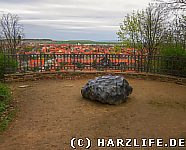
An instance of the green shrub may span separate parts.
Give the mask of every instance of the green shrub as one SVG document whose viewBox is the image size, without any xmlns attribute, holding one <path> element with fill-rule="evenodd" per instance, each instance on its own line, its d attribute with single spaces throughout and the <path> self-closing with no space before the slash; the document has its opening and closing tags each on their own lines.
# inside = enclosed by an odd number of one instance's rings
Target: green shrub
<svg viewBox="0 0 186 150">
<path fill-rule="evenodd" d="M 78 62 L 76 63 L 76 67 L 82 70 L 83 68 L 84 70 L 85 64 Z"/>
<path fill-rule="evenodd" d="M 5 131 L 9 124 L 12 120 L 14 118 L 15 114 L 15 112 L 17 111 L 13 110 L 11 111 L 4 117 L 0 123 L 0 133 L 4 131 Z"/>
<path fill-rule="evenodd" d="M 167 44 L 163 46 L 161 50 L 161 55 L 166 56 L 175 56 L 182 57 L 186 57 L 186 50 L 181 47 L 183 46 L 176 44 L 178 45 L 174 44 Z"/>
<path fill-rule="evenodd" d="M 5 85 L 1 83 L 0 84 L 0 117 L 2 113 L 3 112 L 7 109 L 6 108 L 10 101 L 11 97 L 11 93 L 9 88 Z"/>
<path fill-rule="evenodd" d="M 161 66 L 162 73 L 181 76 L 186 76 L 186 64 L 185 66 L 186 60 L 186 50 L 181 47 L 180 45 L 172 44 L 168 44 L 164 46 L 163 46 L 160 54 L 163 56 Z"/>
<path fill-rule="evenodd" d="M 9 57 L 4 55 L 5 54 L 0 53 L 0 79 L 2 79 L 5 73 L 12 73 L 16 71 L 18 65 L 17 61 L 10 56 Z"/>
</svg>

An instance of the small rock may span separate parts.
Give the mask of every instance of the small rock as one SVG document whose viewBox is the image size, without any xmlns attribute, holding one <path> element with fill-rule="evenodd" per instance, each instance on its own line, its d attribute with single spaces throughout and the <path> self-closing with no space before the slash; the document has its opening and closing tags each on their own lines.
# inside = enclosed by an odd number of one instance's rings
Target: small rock
<svg viewBox="0 0 186 150">
<path fill-rule="evenodd" d="M 23 85 L 19 86 L 19 88 L 26 88 L 30 86 L 28 85 Z"/>
<path fill-rule="evenodd" d="M 65 85 L 65 87 L 73 87 L 75 85 Z"/>
</svg>

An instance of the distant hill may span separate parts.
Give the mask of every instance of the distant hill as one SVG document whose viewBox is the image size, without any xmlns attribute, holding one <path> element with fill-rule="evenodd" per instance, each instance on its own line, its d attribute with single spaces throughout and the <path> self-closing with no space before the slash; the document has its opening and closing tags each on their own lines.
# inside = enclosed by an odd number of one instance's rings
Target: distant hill
<svg viewBox="0 0 186 150">
<path fill-rule="evenodd" d="M 69 40 L 67 41 L 55 41 L 56 44 L 94 44 L 92 45 L 97 44 L 117 44 L 120 42 L 110 42 L 98 41 L 84 40 Z"/>
<path fill-rule="evenodd" d="M 54 41 L 51 39 L 23 39 L 24 42 L 33 43 L 52 43 Z"/>
<path fill-rule="evenodd" d="M 51 39 L 23 39 L 23 41 L 54 41 Z"/>
<path fill-rule="evenodd" d="M 28 42 L 33 43 L 31 42 L 36 43 L 41 43 L 56 44 L 88 44 L 92 45 L 107 44 L 113 44 L 111 45 L 116 44 L 120 43 L 117 41 L 100 41 L 84 40 L 71 40 L 61 41 L 57 41 L 50 39 L 23 39 L 24 42 Z"/>
</svg>

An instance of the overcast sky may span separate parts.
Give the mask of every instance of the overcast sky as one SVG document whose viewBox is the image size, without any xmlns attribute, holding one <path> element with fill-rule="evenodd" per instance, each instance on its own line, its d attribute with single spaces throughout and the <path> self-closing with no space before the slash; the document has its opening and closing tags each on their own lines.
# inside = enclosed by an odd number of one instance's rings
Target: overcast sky
<svg viewBox="0 0 186 150">
<path fill-rule="evenodd" d="M 119 29 L 119 25 L 126 14 L 131 12 L 134 10 L 142 9 L 146 7 L 151 0 L 63 0 L 59 1 L 55 0 L 0 0 L 0 16 L 3 13 L 9 13 L 7 12 L 18 14 L 24 27 L 25 38 L 50 38 L 56 40 L 75 40 L 79 39 L 94 40 L 117 40 L 117 36 L 116 33 Z"/>
</svg>

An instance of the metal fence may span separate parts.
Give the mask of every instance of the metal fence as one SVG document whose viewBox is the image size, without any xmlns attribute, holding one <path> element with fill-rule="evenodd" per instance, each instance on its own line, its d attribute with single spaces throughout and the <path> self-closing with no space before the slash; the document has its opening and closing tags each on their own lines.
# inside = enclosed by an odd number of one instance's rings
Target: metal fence
<svg viewBox="0 0 186 150">
<path fill-rule="evenodd" d="M 35 72 L 56 71 L 97 71 L 124 72 L 128 71 L 137 72 L 147 72 L 161 74 L 172 75 L 177 76 L 186 77 L 186 57 L 178 57 L 172 56 L 168 57 L 162 56 L 152 56 L 150 57 L 146 55 L 136 55 L 114 54 L 58 54 L 52 53 L 54 54 L 47 54 L 41 53 L 39 54 L 25 54 L 9 55 L 5 55 L 4 60 L 4 71 L 6 74 L 11 73 Z"/>
</svg>

